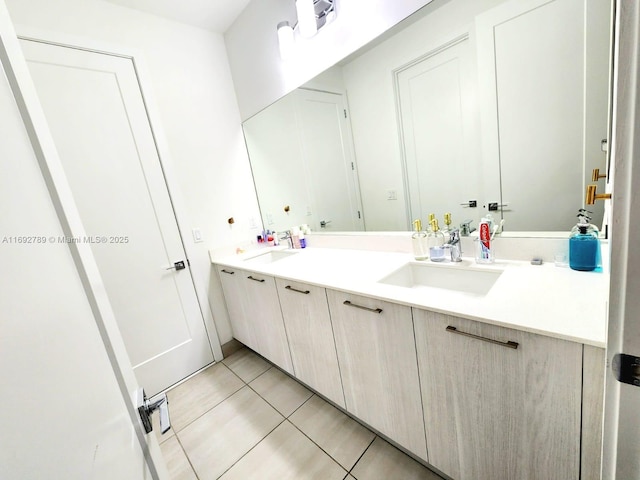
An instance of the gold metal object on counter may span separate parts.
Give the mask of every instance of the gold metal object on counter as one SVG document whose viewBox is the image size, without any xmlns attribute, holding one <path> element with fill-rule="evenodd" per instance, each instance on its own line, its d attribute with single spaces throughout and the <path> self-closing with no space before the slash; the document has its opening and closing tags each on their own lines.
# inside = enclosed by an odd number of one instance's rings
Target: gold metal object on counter
<svg viewBox="0 0 640 480">
<path fill-rule="evenodd" d="M 597 185 L 588 185 L 586 192 L 586 205 L 594 205 L 596 200 L 604 200 L 611 199 L 611 194 L 609 193 L 601 194 L 597 194 Z"/>
<path fill-rule="evenodd" d="M 592 172 L 592 181 L 596 182 L 597 181 L 602 178 L 606 178 L 606 174 L 601 174 L 599 169 L 598 168 L 594 168 Z"/>
<path fill-rule="evenodd" d="M 444 223 L 449 229 L 449 224 L 450 226 L 452 222 L 451 219 L 451 213 L 445 213 L 444 216 Z"/>
</svg>

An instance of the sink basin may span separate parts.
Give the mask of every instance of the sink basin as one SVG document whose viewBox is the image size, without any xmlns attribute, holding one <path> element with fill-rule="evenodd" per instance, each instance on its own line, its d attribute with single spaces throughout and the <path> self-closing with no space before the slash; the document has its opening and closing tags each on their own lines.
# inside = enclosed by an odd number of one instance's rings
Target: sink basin
<svg viewBox="0 0 640 480">
<path fill-rule="evenodd" d="M 275 262 L 289 257 L 296 254 L 296 252 L 293 252 L 281 250 L 277 250 L 273 251 L 270 251 L 247 259 L 244 261 L 256 264 L 267 264 Z"/>
<path fill-rule="evenodd" d="M 408 288 L 417 289 L 426 287 L 450 290 L 477 295 L 486 295 L 501 275 L 502 270 L 478 270 L 455 266 L 439 266 L 428 264 L 408 263 L 378 281 L 380 283 Z"/>
</svg>

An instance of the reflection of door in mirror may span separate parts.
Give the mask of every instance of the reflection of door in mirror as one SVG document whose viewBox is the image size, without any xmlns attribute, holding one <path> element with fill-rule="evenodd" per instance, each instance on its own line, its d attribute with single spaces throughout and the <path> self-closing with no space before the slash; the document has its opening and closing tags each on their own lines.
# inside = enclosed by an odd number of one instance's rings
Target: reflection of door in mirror
<svg viewBox="0 0 640 480">
<path fill-rule="evenodd" d="M 506 229 L 513 231 L 532 230 L 566 230 L 574 223 L 577 210 L 584 205 L 585 180 L 589 180 L 594 167 L 606 172 L 606 156 L 601 149 L 601 140 L 607 138 L 609 37 L 611 0 L 518 0 L 506 2 L 476 18 L 480 104 L 482 113 L 483 151 L 485 162 L 499 162 L 503 211 Z M 593 211 L 592 224 L 602 224 L 603 208 L 600 204 L 587 207 Z M 535 182 L 536 188 L 521 188 L 528 182 Z"/>
<path fill-rule="evenodd" d="M 286 230 L 296 225 L 307 224 L 315 231 L 364 231 L 364 222 L 360 200 L 350 128 L 346 113 L 346 102 L 343 95 L 303 89 L 298 89 L 260 114 L 245 122 L 244 129 L 265 228 L 278 231 Z M 289 206 L 289 212 L 284 212 L 284 206 Z"/>
<path fill-rule="evenodd" d="M 419 218 L 425 221 L 430 213 L 435 213 L 441 225 L 444 213 L 451 212 L 455 225 L 470 219 L 477 223 L 484 210 L 461 205 L 471 200 L 482 201 L 481 184 L 478 180 L 479 158 L 475 135 L 477 112 L 473 111 L 471 76 L 468 63 L 469 38 L 465 36 L 441 47 L 415 62 L 395 72 L 400 128 L 404 161 L 405 185 L 407 191 L 409 220 Z"/>
</svg>

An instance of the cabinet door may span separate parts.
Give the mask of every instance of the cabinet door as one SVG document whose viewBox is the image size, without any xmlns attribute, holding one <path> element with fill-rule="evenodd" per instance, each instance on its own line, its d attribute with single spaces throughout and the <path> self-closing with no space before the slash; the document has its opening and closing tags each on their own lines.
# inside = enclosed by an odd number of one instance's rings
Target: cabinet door
<svg viewBox="0 0 640 480">
<path fill-rule="evenodd" d="M 427 460 L 424 427 L 419 384 L 411 309 L 404 306 L 335 291 L 327 290 L 332 323 L 334 328 L 338 358 L 342 374 L 346 409 L 365 422 L 421 458 Z"/>
<path fill-rule="evenodd" d="M 221 282 L 234 338 L 250 348 L 257 351 L 258 345 L 254 330 L 249 323 L 249 318 L 245 310 L 246 306 L 245 282 L 246 272 L 235 268 L 216 266 Z"/>
<path fill-rule="evenodd" d="M 279 297 L 296 377 L 342 407 L 345 407 L 344 397 L 333 332 L 326 295 L 324 288 L 284 280 L 276 279 Z"/>
<path fill-rule="evenodd" d="M 579 479 L 582 345 L 575 343 L 462 319 L 422 310 L 414 309 L 415 331 L 430 464 L 458 480 L 496 479 Z M 508 341 L 517 342 L 517 348 L 508 348 Z"/>
<path fill-rule="evenodd" d="M 292 375 L 294 371 L 285 330 L 274 278 L 269 276 L 248 272 L 243 272 L 244 291 L 246 296 L 243 300 L 248 322 L 257 341 L 256 351 Z"/>
</svg>

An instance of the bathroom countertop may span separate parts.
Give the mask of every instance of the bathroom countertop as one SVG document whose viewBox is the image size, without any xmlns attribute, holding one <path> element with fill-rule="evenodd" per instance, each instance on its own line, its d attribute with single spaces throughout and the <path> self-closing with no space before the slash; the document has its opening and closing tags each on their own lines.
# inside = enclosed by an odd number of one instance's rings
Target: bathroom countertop
<svg viewBox="0 0 640 480">
<path fill-rule="evenodd" d="M 242 254 L 211 259 L 213 264 L 241 269 L 342 291 L 493 324 L 604 348 L 606 344 L 606 326 L 609 286 L 609 275 L 601 272 L 578 272 L 565 267 L 557 267 L 552 263 L 535 266 L 523 261 L 499 260 L 489 265 L 477 265 L 473 258 L 463 257 L 463 263 L 434 264 L 428 261 L 420 262 L 447 269 L 498 270 L 503 272 L 485 296 L 439 288 L 422 287 L 408 288 L 381 283 L 377 281 L 409 262 L 415 262 L 412 255 L 405 253 L 368 251 L 314 247 L 297 250 L 285 250 L 294 254 L 270 263 L 261 263 L 254 258 L 275 249 L 267 247 Z"/>
</svg>

